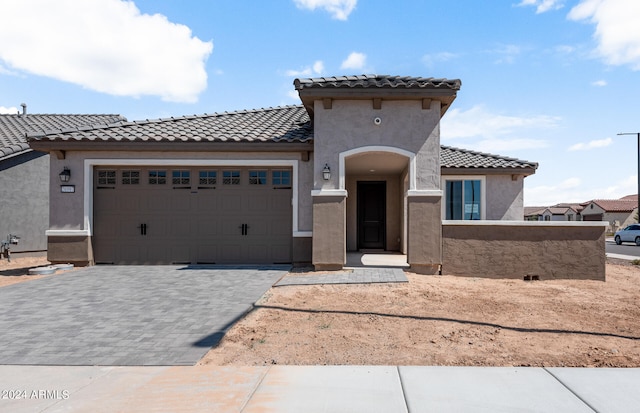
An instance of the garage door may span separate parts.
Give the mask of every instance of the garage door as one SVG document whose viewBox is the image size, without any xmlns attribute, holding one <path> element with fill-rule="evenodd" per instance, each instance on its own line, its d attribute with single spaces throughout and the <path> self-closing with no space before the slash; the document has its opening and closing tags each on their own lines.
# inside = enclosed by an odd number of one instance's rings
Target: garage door
<svg viewBox="0 0 640 413">
<path fill-rule="evenodd" d="M 129 264 L 224 263 L 291 263 L 292 222 L 292 207 L 291 170 L 284 168 L 235 168 L 147 167 L 121 168 L 99 167 L 94 172 L 94 225 L 93 238 L 94 258 L 97 263 Z"/>
</svg>

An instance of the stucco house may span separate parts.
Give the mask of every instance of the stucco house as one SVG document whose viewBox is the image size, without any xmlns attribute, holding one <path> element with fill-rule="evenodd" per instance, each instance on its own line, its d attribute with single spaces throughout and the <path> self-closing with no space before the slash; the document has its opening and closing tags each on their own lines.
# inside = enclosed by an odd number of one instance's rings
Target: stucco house
<svg viewBox="0 0 640 413">
<path fill-rule="evenodd" d="M 48 237 L 48 258 L 54 262 L 134 264 L 197 263 L 312 263 L 317 270 L 343 268 L 347 251 L 366 250 L 403 251 L 413 271 L 436 274 L 444 260 L 456 260 L 458 242 L 445 242 L 460 238 L 464 222 L 516 222 L 523 218 L 523 179 L 536 171 L 536 163 L 440 145 L 440 121 L 455 99 L 461 84 L 459 80 L 371 75 L 294 80 L 303 105 L 102 125 L 28 135 L 31 148 L 50 153 L 51 209 Z M 596 245 L 602 234 L 590 230 L 574 237 Z M 506 225 L 498 232 L 508 246 L 512 232 Z M 604 259 L 589 265 L 604 273 Z M 496 234 L 479 226 L 472 230 L 479 234 Z M 59 175 L 67 169 L 70 179 L 60 183 Z M 543 255 L 528 247 L 533 261 Z M 456 227 L 445 228 L 446 221 Z"/>
<path fill-rule="evenodd" d="M 118 115 L 91 115 L 27 114 L 26 104 L 22 104 L 22 112 L 13 114 L 0 114 L 0 240 L 6 241 L 9 234 L 19 236 L 18 245 L 9 245 L 13 254 L 45 255 L 47 247 L 47 240 L 45 232 L 49 227 L 49 157 L 47 153 L 35 151 L 28 146 L 27 133 L 41 133 L 48 130 L 58 130 L 100 123 L 111 123 L 126 120 Z"/>
<path fill-rule="evenodd" d="M 636 195 L 632 195 L 624 198 L 611 200 L 612 199 L 595 199 L 584 203 L 580 213 L 583 221 L 604 221 L 609 223 L 608 231 L 613 232 L 632 223 L 637 222 L 638 204 Z"/>
</svg>

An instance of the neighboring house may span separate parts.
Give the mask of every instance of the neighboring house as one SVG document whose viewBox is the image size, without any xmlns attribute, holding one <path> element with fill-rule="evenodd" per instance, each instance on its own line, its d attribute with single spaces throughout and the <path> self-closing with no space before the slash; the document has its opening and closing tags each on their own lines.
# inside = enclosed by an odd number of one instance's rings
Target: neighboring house
<svg viewBox="0 0 640 413">
<path fill-rule="evenodd" d="M 583 221 L 606 221 L 609 223 L 608 232 L 613 232 L 632 223 L 637 222 L 638 206 L 637 198 L 627 197 L 627 199 L 610 200 L 602 199 L 591 200 L 583 204 L 583 208 L 580 212 Z"/>
<path fill-rule="evenodd" d="M 303 105 L 154 120 L 30 134 L 31 148 L 51 153 L 51 207 L 48 258 L 54 262 L 137 264 L 152 263 L 287 263 L 312 262 L 316 269 L 339 269 L 345 264 L 346 251 L 381 250 L 405 252 L 414 271 L 436 273 L 442 262 L 442 220 L 521 220 L 523 215 L 523 179 L 536 171 L 536 163 L 449 147 L 440 145 L 440 120 L 454 100 L 460 87 L 460 80 L 366 75 L 294 80 Z M 57 177 L 67 167 L 71 174 L 69 182 L 62 184 Z"/>
<path fill-rule="evenodd" d="M 544 221 L 576 221 L 579 215 L 577 211 L 576 207 L 564 205 L 556 205 L 544 209 L 539 216 L 539 220 Z"/>
<path fill-rule="evenodd" d="M 541 221 L 543 220 L 542 215 L 547 208 L 548 207 L 535 206 L 532 206 L 528 207 L 524 207 L 524 220 L 527 221 Z"/>
<path fill-rule="evenodd" d="M 84 125 L 112 123 L 127 120 L 117 115 L 67 115 L 45 114 L 26 114 L 26 105 L 23 105 L 23 112 L 16 114 L 0 114 L 0 240 L 6 240 L 9 233 L 20 237 L 18 245 L 11 245 L 11 253 L 29 253 L 33 254 L 44 253 L 48 247 L 45 232 L 49 227 L 49 156 L 45 153 L 32 150 L 27 143 L 26 134 L 31 133 L 42 133 L 49 130 L 66 130 Z"/>
</svg>

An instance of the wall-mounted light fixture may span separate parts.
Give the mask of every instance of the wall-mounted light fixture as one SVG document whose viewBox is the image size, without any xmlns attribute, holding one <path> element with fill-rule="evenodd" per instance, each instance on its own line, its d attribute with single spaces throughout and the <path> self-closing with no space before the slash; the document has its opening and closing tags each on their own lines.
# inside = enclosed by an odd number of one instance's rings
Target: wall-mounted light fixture
<svg viewBox="0 0 640 413">
<path fill-rule="evenodd" d="M 59 174 L 59 179 L 60 177 L 61 182 L 65 183 L 69 182 L 71 174 L 71 173 L 69 169 L 70 168 L 64 167 L 63 171 Z"/>
<path fill-rule="evenodd" d="M 331 171 L 329 166 L 327 165 L 329 164 L 325 164 L 325 165 L 322 172 L 323 176 L 323 179 L 327 181 L 330 180 L 331 176 Z"/>
</svg>

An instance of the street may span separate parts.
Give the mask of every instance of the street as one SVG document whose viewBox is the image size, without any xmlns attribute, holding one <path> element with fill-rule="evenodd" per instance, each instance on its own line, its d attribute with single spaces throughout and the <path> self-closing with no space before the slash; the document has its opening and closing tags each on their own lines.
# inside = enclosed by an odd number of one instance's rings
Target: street
<svg viewBox="0 0 640 413">
<path fill-rule="evenodd" d="M 640 248 L 633 243 L 624 243 L 621 245 L 616 245 L 613 239 L 606 239 L 606 253 L 619 254 L 624 255 L 635 256 L 640 258 Z"/>
</svg>

